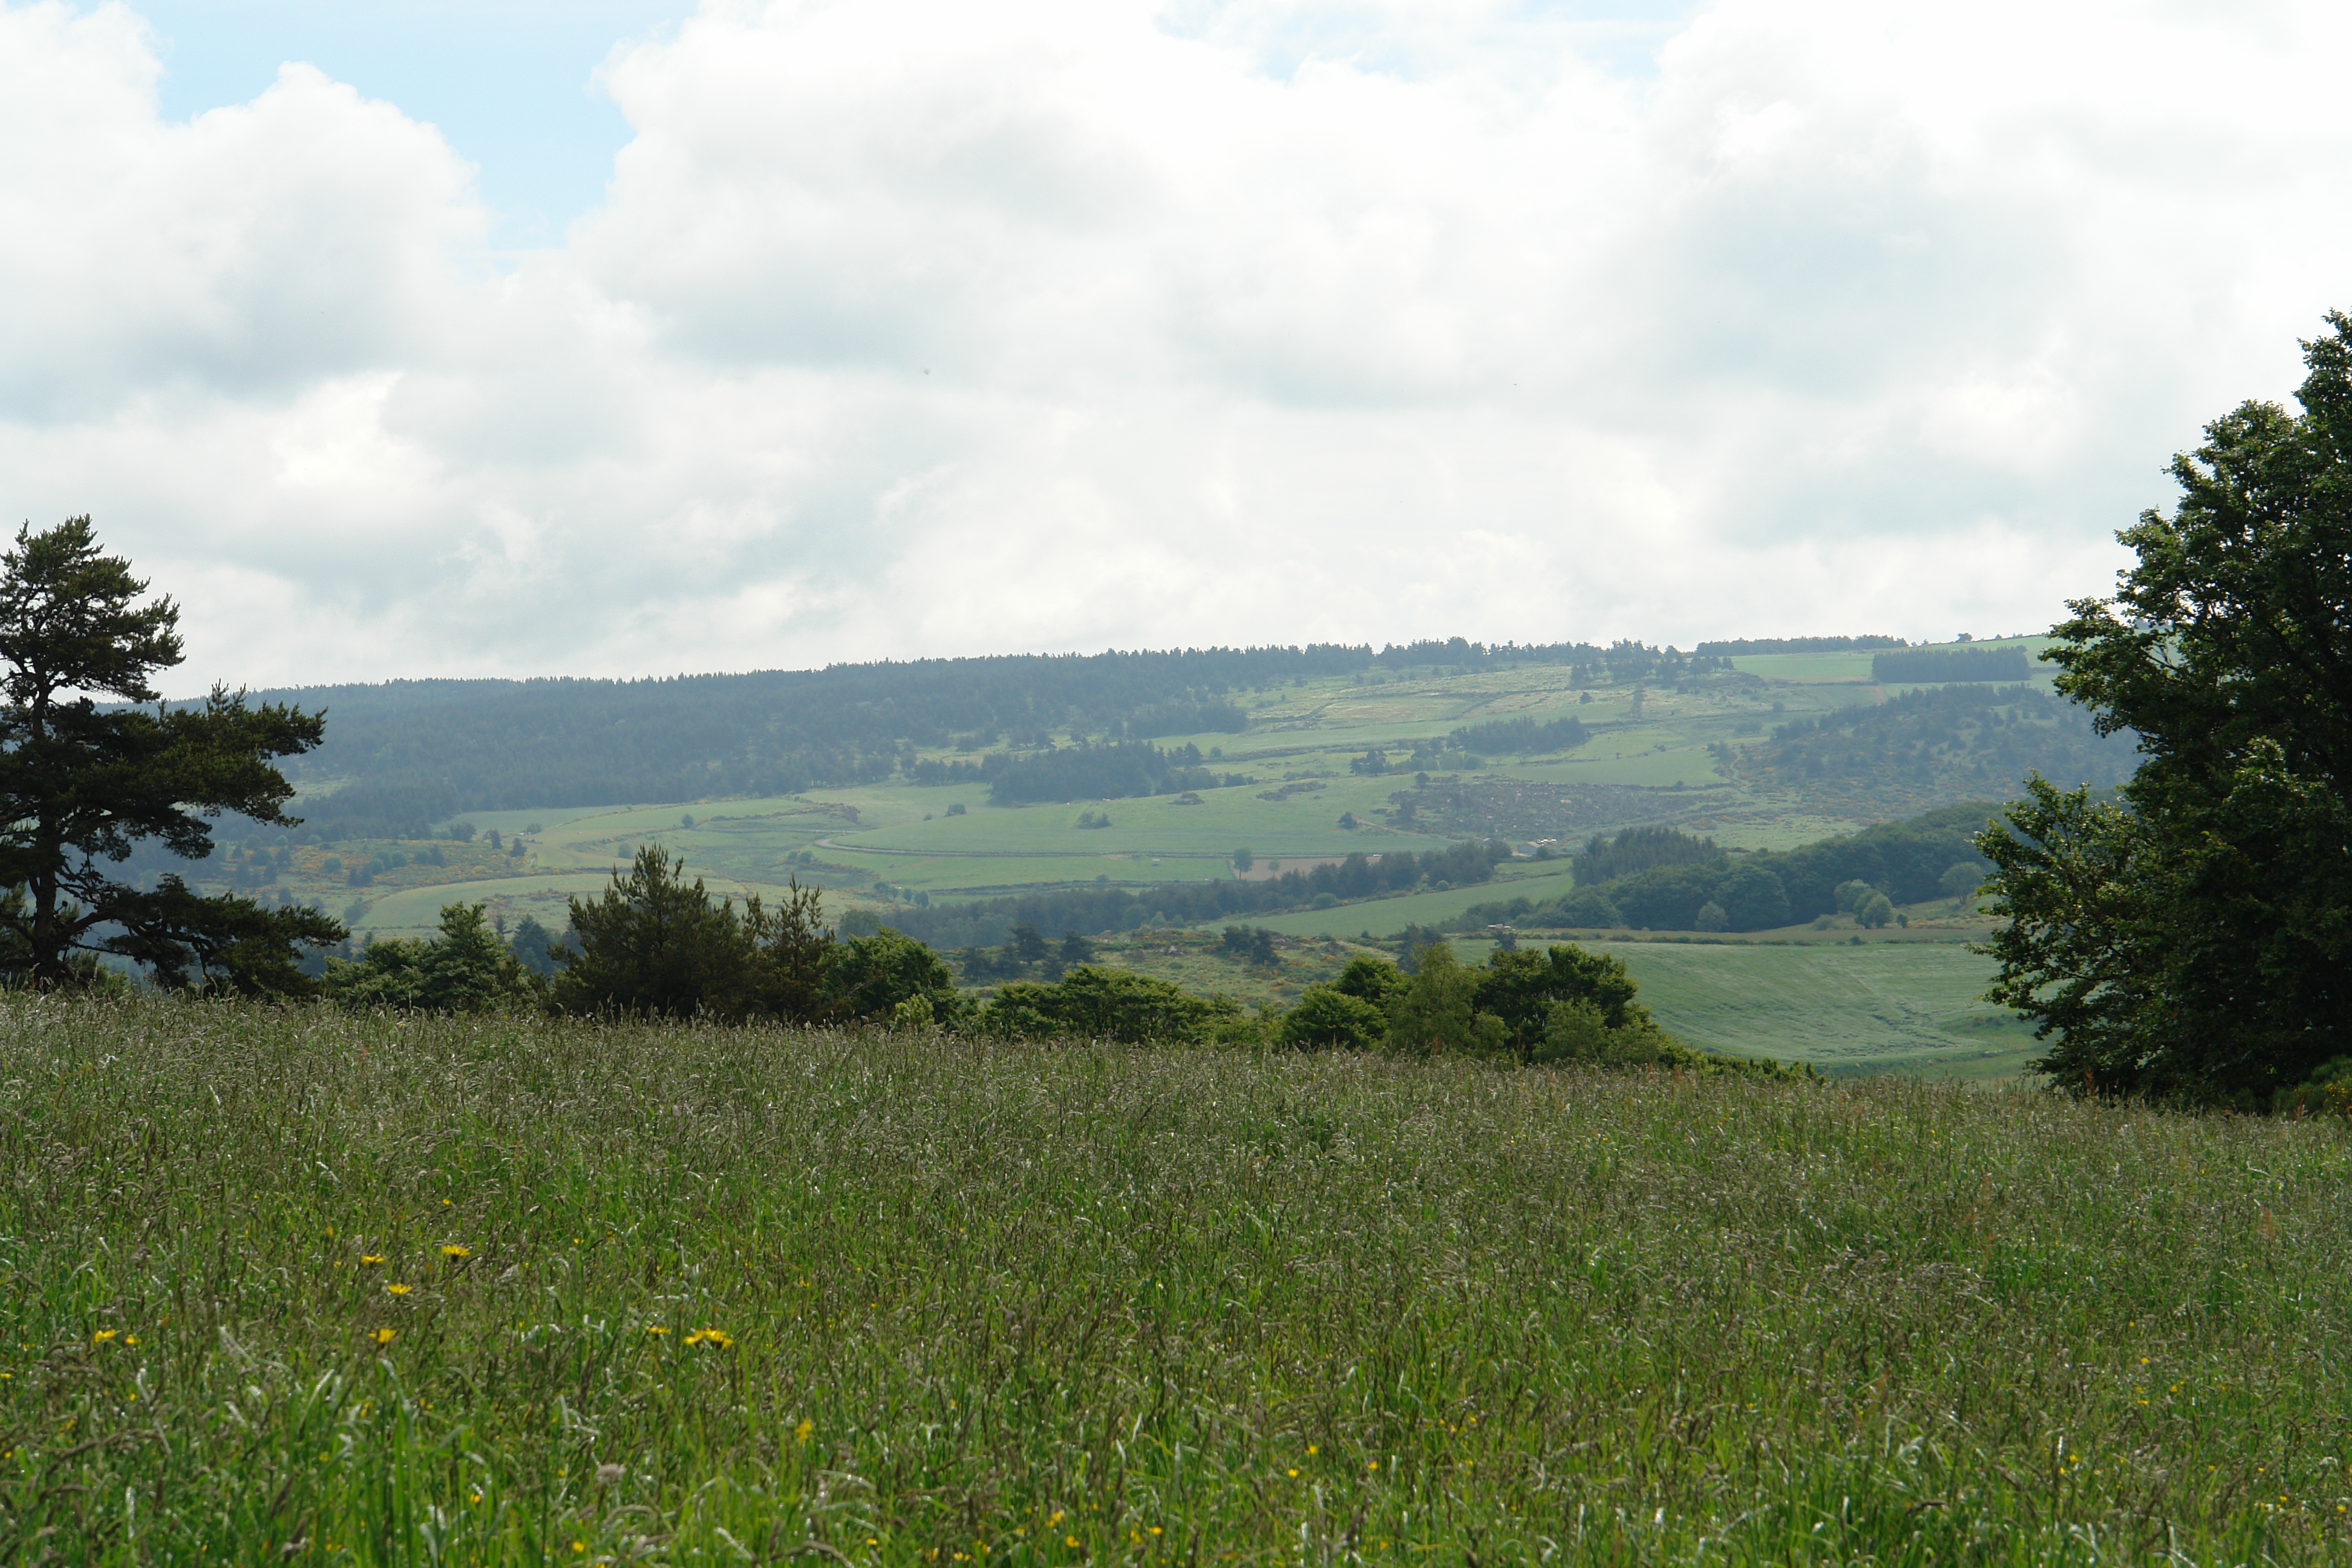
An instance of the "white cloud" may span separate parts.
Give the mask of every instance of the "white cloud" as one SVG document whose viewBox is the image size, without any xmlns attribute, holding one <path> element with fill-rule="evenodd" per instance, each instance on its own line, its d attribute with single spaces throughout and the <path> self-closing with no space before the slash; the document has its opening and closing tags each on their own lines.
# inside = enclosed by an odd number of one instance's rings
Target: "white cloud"
<svg viewBox="0 0 2352 1568">
<path fill-rule="evenodd" d="M 193 678 L 277 681 L 450 673 L 676 671 L 934 653 L 1440 635 L 1532 638 L 2024 629 L 2106 579 L 2113 529 L 2165 494 L 2161 462 L 2236 398 L 2292 390 L 2295 347 L 2341 292 L 2347 132 L 2326 73 L 2352 38 L 2334 8 L 2120 5 L 1898 7 L 1815 0 L 1726 0 L 1683 28 L 1640 80 L 1601 68 L 1591 29 L 1503 6 L 1032 0 L 990 7 L 867 1 L 723 5 L 609 60 L 604 84 L 635 128 L 604 203 L 559 247 L 492 269 L 468 166 L 435 132 L 295 64 L 255 102 L 168 124 L 155 111 L 153 45 L 130 10 L 0 9 L 0 449 L 16 512 L 40 522 L 81 510 L 189 605 Z"/>
</svg>

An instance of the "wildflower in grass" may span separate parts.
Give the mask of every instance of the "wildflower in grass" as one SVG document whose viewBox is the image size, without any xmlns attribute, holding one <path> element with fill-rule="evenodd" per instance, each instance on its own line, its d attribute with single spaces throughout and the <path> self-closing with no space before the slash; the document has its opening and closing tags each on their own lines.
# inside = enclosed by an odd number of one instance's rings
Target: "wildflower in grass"
<svg viewBox="0 0 2352 1568">
<path fill-rule="evenodd" d="M 359 1261 L 362 1268 L 374 1268 L 382 1266 L 385 1260 L 382 1255 L 367 1254 L 362 1256 Z"/>
<path fill-rule="evenodd" d="M 102 1330 L 95 1332 L 92 1337 L 92 1343 L 100 1344 L 112 1341 L 117 1337 L 119 1331 L 113 1330 Z"/>
<path fill-rule="evenodd" d="M 730 1335 L 718 1329 L 707 1327 L 689 1333 L 683 1342 L 687 1345 L 708 1344 L 720 1350 L 730 1349 L 734 1342 Z"/>
<path fill-rule="evenodd" d="M 410 1284 L 397 1282 L 387 1283 L 385 1288 L 388 1293 L 397 1296 L 404 1296 L 412 1291 L 413 1288 Z"/>
<path fill-rule="evenodd" d="M 667 1336 L 671 1331 L 667 1326 L 657 1324 L 649 1324 L 645 1326 L 645 1331 L 648 1336 L 658 1337 Z"/>
<path fill-rule="evenodd" d="M 794 1428 L 794 1436 L 797 1443 L 804 1447 L 812 1436 L 814 1430 L 813 1421 L 803 1418 Z"/>
<path fill-rule="evenodd" d="M 445 1259 L 455 1261 L 464 1259 L 471 1256 L 470 1248 L 461 1244 L 451 1244 L 441 1247 L 440 1253 Z"/>
<path fill-rule="evenodd" d="M 380 1327 L 373 1331 L 370 1337 L 374 1344 L 380 1347 L 389 1345 L 396 1336 L 395 1331 L 387 1327 Z"/>
<path fill-rule="evenodd" d="M 125 1336 L 123 1342 L 128 1346 L 136 1346 L 139 1342 L 138 1337 L 134 1334 Z"/>
</svg>

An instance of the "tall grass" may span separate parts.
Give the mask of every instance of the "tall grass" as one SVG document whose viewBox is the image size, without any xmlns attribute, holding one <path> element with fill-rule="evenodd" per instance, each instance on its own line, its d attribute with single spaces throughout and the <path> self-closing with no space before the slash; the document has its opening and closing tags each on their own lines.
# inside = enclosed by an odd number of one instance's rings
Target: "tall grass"
<svg viewBox="0 0 2352 1568">
<path fill-rule="evenodd" d="M 0 1008 L 0 1559 L 16 1563 L 1069 1562 L 2026 1562 L 2336 1560 L 2347 1551 L 2347 1136 L 2339 1125 L 2195 1119 L 1898 1081 L 1801 1086 L 1195 1051 L 1010 1047 L 933 1037 L 344 1016 L 230 1005 L 16 1000 Z"/>
</svg>

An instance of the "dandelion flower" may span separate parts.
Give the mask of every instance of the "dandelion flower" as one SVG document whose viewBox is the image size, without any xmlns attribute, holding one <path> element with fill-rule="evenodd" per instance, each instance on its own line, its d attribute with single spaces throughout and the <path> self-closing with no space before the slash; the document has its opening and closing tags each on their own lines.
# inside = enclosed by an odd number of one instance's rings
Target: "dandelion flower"
<svg viewBox="0 0 2352 1568">
<path fill-rule="evenodd" d="M 374 1344 L 380 1347 L 388 1345 L 395 1337 L 395 1331 L 387 1327 L 380 1327 L 373 1331 L 370 1337 Z"/>
<path fill-rule="evenodd" d="M 397 1296 L 404 1296 L 412 1291 L 413 1287 L 406 1283 L 394 1282 L 387 1284 L 385 1288 L 388 1293 Z"/>
<path fill-rule="evenodd" d="M 730 1349 L 734 1342 L 730 1335 L 716 1328 L 705 1328 L 688 1335 L 684 1342 L 690 1345 L 699 1343 L 708 1344 L 719 1349 Z"/>
<path fill-rule="evenodd" d="M 92 1343 L 103 1343 L 112 1341 L 117 1337 L 119 1331 L 110 1329 L 96 1331 L 92 1337 Z"/>
<path fill-rule="evenodd" d="M 440 1247 L 440 1253 L 443 1258 L 451 1260 L 461 1260 L 471 1256 L 470 1248 L 461 1244 L 448 1244 Z"/>
<path fill-rule="evenodd" d="M 382 1266 L 385 1260 L 382 1255 L 367 1254 L 362 1256 L 359 1261 L 362 1268 L 373 1268 Z"/>
<path fill-rule="evenodd" d="M 667 1326 L 657 1324 L 649 1324 L 645 1326 L 645 1332 L 650 1336 L 666 1336 L 671 1331 Z"/>
</svg>

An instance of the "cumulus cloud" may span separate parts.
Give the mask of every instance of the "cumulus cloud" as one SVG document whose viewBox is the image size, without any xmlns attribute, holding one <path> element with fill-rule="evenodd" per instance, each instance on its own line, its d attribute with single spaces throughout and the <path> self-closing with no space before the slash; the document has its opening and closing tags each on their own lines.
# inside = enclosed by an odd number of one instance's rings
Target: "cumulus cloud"
<svg viewBox="0 0 2352 1568">
<path fill-rule="evenodd" d="M 1725 0 L 1680 28 L 1644 76 L 1612 71 L 1592 29 L 1516 6 L 1111 0 L 712 4 L 667 37 L 617 46 L 602 81 L 635 128 L 603 202 L 555 248 L 493 268 L 468 163 L 431 128 L 296 64 L 255 101 L 168 124 L 155 110 L 156 47 L 131 10 L 0 9 L 0 456 L 36 521 L 84 510 L 188 604 L 195 675 L 270 682 L 448 673 L 636 673 L 1015 649 L 1451 635 L 1534 638 L 2028 629 L 2113 571 L 2112 530 L 2165 494 L 2162 460 L 2237 398 L 2292 389 L 2295 343 L 2340 297 L 2347 132 L 2324 74 L 2352 30 L 2333 7 L 2134 4 L 1912 8 L 1820 0 Z"/>
</svg>

